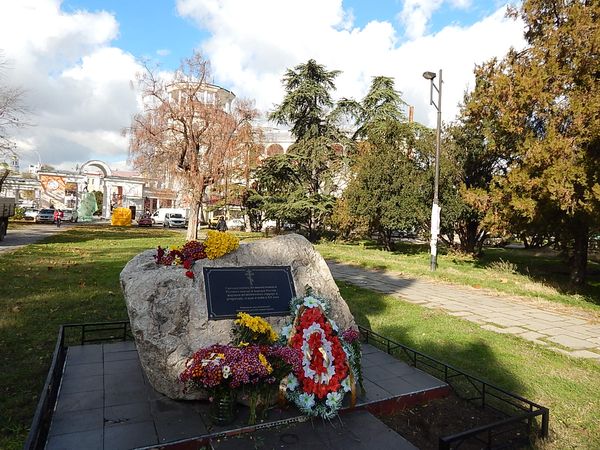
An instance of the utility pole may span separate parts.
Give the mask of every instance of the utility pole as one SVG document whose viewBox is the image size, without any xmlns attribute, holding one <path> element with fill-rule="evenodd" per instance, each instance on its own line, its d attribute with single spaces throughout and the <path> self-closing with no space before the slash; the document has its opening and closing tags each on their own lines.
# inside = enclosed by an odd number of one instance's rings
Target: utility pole
<svg viewBox="0 0 600 450">
<path fill-rule="evenodd" d="M 430 104 L 436 108 L 437 112 L 436 146 L 435 161 L 434 188 L 434 192 L 431 216 L 431 239 L 430 243 L 431 255 L 431 271 L 435 271 L 437 267 L 437 245 L 440 228 L 440 216 L 441 208 L 439 205 L 439 194 L 440 155 L 441 137 L 441 122 L 442 86 L 442 71 L 440 68 L 437 86 L 435 85 L 434 80 L 437 75 L 433 72 L 424 72 L 422 76 L 430 81 Z M 438 92 L 437 104 L 433 99 L 434 89 Z"/>
</svg>

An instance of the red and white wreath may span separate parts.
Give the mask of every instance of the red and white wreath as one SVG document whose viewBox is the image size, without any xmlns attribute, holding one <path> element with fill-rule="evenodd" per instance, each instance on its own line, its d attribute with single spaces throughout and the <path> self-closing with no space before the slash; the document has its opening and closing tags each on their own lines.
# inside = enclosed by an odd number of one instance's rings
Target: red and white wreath
<svg viewBox="0 0 600 450">
<path fill-rule="evenodd" d="M 345 393 L 353 391 L 354 387 L 354 377 L 345 346 L 339 336 L 336 324 L 326 316 L 327 302 L 323 299 L 310 295 L 296 301 L 292 306 L 296 312 L 296 317 L 289 331 L 289 345 L 301 351 L 302 355 L 302 365 L 300 369 L 287 377 L 286 384 L 286 396 L 292 401 L 306 414 L 328 418 L 333 417 L 341 406 Z"/>
</svg>

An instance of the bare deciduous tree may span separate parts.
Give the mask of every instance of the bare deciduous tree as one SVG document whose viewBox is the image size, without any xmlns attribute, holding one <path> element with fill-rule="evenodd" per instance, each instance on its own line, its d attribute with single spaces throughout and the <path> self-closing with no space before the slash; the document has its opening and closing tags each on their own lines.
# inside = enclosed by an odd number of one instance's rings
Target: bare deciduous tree
<svg viewBox="0 0 600 450">
<path fill-rule="evenodd" d="M 256 117 L 256 112 L 249 102 L 239 102 L 230 112 L 226 106 L 227 99 L 219 98 L 218 94 L 211 91 L 211 85 L 207 82 L 209 74 L 209 62 L 196 52 L 192 57 L 183 61 L 179 69 L 170 77 L 146 65 L 139 79 L 144 104 L 143 111 L 134 116 L 130 130 L 130 157 L 135 167 L 144 173 L 160 179 L 167 177 L 178 181 L 187 194 L 190 206 L 190 214 L 187 239 L 196 239 L 203 198 L 208 187 L 222 182 L 231 163 L 241 159 L 237 155 L 241 150 L 236 137 L 239 128 Z"/>
<path fill-rule="evenodd" d="M 16 146 L 10 135 L 11 129 L 19 128 L 25 126 L 25 122 L 22 120 L 26 110 L 22 102 L 24 92 L 22 88 L 5 85 L 2 80 L 3 70 L 6 69 L 7 63 L 0 52 L 0 159 L 9 159 L 16 156 Z M 0 167 L 0 190 L 4 180 L 8 175 L 9 169 Z"/>
</svg>

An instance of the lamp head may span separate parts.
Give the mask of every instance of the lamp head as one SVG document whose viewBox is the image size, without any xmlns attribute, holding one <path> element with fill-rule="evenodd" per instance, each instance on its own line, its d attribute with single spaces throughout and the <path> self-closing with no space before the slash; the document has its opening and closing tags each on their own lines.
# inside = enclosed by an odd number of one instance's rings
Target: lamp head
<svg viewBox="0 0 600 450">
<path fill-rule="evenodd" d="M 423 77 L 428 80 L 433 80 L 436 76 L 437 75 L 433 72 L 427 71 L 423 73 Z"/>
</svg>

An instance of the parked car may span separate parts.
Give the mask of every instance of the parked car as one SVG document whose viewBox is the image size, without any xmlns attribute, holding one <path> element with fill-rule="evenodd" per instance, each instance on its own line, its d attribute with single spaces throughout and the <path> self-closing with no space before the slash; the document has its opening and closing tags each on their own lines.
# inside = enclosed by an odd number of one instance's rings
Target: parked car
<svg viewBox="0 0 600 450">
<path fill-rule="evenodd" d="M 35 221 L 39 211 L 38 209 L 26 209 L 24 213 L 23 219 L 27 221 Z"/>
<path fill-rule="evenodd" d="M 158 208 L 151 216 L 151 220 L 152 218 L 154 224 L 164 224 L 166 214 L 171 214 L 176 213 L 181 214 L 185 219 L 187 216 L 187 210 L 183 208 Z"/>
<path fill-rule="evenodd" d="M 78 221 L 78 214 L 76 210 L 74 209 L 64 209 L 63 212 L 63 216 L 62 220 L 65 221 L 69 221 L 74 223 Z"/>
<path fill-rule="evenodd" d="M 182 214 L 178 213 L 167 213 L 164 217 L 163 227 L 179 227 L 184 228 L 187 226 L 186 219 Z"/>
<path fill-rule="evenodd" d="M 55 210 L 53 209 L 41 209 L 35 219 L 36 224 L 37 223 L 54 223 L 54 214 Z"/>
<path fill-rule="evenodd" d="M 153 223 L 152 218 L 148 215 L 144 215 L 137 220 L 137 225 L 140 227 L 144 227 L 144 226 L 148 227 L 152 227 Z"/>
</svg>

